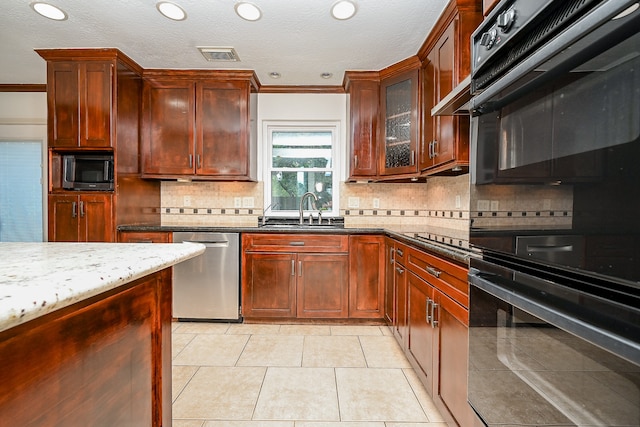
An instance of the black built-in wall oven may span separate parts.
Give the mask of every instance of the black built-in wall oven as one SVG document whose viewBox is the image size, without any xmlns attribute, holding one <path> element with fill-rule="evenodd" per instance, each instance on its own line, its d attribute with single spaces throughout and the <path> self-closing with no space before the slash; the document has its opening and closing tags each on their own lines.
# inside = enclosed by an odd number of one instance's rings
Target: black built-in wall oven
<svg viewBox="0 0 640 427">
<path fill-rule="evenodd" d="M 472 36 L 472 91 L 471 244 L 481 255 L 471 260 L 470 285 L 468 399 L 480 419 L 488 426 L 640 426 L 640 4 L 629 0 L 502 0 Z"/>
</svg>

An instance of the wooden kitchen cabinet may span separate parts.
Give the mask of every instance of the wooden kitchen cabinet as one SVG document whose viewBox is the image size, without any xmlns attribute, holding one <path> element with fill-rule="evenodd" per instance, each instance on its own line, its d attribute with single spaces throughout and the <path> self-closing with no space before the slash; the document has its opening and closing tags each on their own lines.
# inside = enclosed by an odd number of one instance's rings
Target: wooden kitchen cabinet
<svg viewBox="0 0 640 427">
<path fill-rule="evenodd" d="M 122 243 L 172 243 L 172 232 L 152 232 L 130 231 L 118 231 L 118 241 Z"/>
<path fill-rule="evenodd" d="M 142 96 L 142 68 L 117 49 L 109 48 L 91 49 L 38 49 L 37 53 L 47 61 L 48 139 L 48 241 L 102 241 L 113 242 L 116 238 L 116 227 L 123 224 L 160 225 L 160 183 L 142 179 L 140 175 L 140 116 Z M 114 156 L 114 190 L 110 192 L 79 193 L 62 188 L 63 159 L 66 154 L 96 154 Z"/>
<path fill-rule="evenodd" d="M 467 394 L 468 326 L 468 285 L 466 280 L 468 268 L 460 264 L 420 249 L 393 240 L 386 243 L 388 248 L 393 248 L 396 252 L 388 252 L 394 256 L 395 273 L 394 282 L 395 291 L 394 296 L 395 318 L 392 329 L 397 340 L 403 349 L 409 361 L 438 408 L 450 425 L 470 426 L 474 416 L 466 398 Z"/>
<path fill-rule="evenodd" d="M 419 277 L 414 272 L 409 272 L 407 281 L 408 291 L 408 299 L 407 303 L 408 311 L 408 333 L 407 352 L 411 354 L 421 373 L 424 378 L 425 386 L 431 389 L 433 380 L 435 339 L 434 328 L 431 323 L 432 310 L 432 306 L 434 299 L 434 287 Z"/>
<path fill-rule="evenodd" d="M 415 174 L 417 170 L 416 150 L 418 138 L 418 73 L 419 62 L 412 57 L 393 67 L 381 71 L 380 96 L 380 103 L 381 119 L 380 130 L 381 138 L 379 158 L 380 158 L 379 171 L 381 178 L 385 176 L 398 176 L 408 174 Z"/>
<path fill-rule="evenodd" d="M 468 171 L 469 161 L 469 115 L 431 115 L 432 108 L 450 93 L 465 78 L 470 74 L 470 41 L 471 34 L 482 20 L 481 2 L 477 0 L 455 0 L 451 1 L 420 50 L 418 55 L 422 61 L 421 78 L 422 103 L 421 108 L 422 125 L 418 156 L 419 169 L 423 175 L 444 174 L 454 174 Z"/>
<path fill-rule="evenodd" d="M 244 318 L 248 320 L 264 318 L 303 319 L 326 319 L 348 319 L 349 269 L 348 246 L 349 241 L 347 235 L 303 234 L 264 234 L 257 233 L 242 235 L 242 313 Z"/>
<path fill-rule="evenodd" d="M 394 307 L 395 321 L 392 329 L 393 333 L 403 350 L 406 350 L 408 342 L 408 308 L 407 304 L 408 300 L 408 272 L 405 266 L 406 260 L 407 246 L 400 243 L 395 243 L 394 248 L 394 277 L 393 281 Z"/>
<path fill-rule="evenodd" d="M 350 146 L 349 175 L 348 180 L 372 180 L 378 175 L 378 125 L 380 90 L 379 72 L 359 71 L 346 71 L 345 76 L 345 88 L 349 97 L 350 125 Z"/>
<path fill-rule="evenodd" d="M 385 280 L 386 276 L 385 249 L 385 237 L 378 235 L 351 235 L 349 239 L 349 283 L 351 284 L 349 294 L 349 318 L 383 319 L 385 311 Z"/>
<path fill-rule="evenodd" d="M 266 317 L 271 318 L 296 318 L 296 282 L 295 269 L 296 255 L 292 253 L 255 253 L 245 252 L 243 256 L 242 269 L 242 314 L 245 319 Z"/>
<path fill-rule="evenodd" d="M 108 194 L 50 194 L 48 200 L 48 240 L 60 242 L 64 241 L 73 242 L 114 242 L 114 229 L 112 217 L 112 196 Z"/>
<path fill-rule="evenodd" d="M 237 71 L 235 78 L 224 79 L 228 73 L 217 78 L 215 72 L 207 74 L 194 72 L 154 74 L 145 79 L 143 97 L 142 174 L 149 178 L 168 178 L 187 177 L 195 179 L 254 180 L 256 176 L 255 105 L 252 110 L 251 99 L 253 73 Z"/>
<path fill-rule="evenodd" d="M 52 148 L 106 148 L 112 146 L 112 108 L 113 104 L 112 93 L 114 69 L 114 61 L 59 61 L 50 63 L 48 70 L 47 97 L 48 101 L 48 145 Z"/>
</svg>

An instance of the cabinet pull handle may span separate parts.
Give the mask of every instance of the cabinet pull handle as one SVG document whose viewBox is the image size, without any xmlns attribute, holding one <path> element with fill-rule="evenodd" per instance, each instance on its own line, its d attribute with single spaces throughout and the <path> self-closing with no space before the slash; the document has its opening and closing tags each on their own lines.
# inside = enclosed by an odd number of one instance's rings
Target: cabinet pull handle
<svg viewBox="0 0 640 427">
<path fill-rule="evenodd" d="M 303 241 L 293 241 L 288 244 L 291 246 L 304 246 L 305 244 L 305 242 Z"/>
<path fill-rule="evenodd" d="M 196 157 L 197 167 L 199 170 L 202 166 L 201 157 L 199 154 Z"/>
<path fill-rule="evenodd" d="M 401 267 L 396 267 L 396 271 L 400 274 L 403 274 L 404 273 L 404 269 L 400 268 Z"/>
<path fill-rule="evenodd" d="M 357 168 L 358 166 L 358 157 L 357 153 L 354 157 L 354 167 Z"/>
<path fill-rule="evenodd" d="M 401 257 L 403 257 L 403 250 L 401 249 L 396 249 L 396 253 Z"/>
<path fill-rule="evenodd" d="M 292 259 L 291 262 L 291 275 L 294 276 L 295 276 L 295 260 Z"/>
<path fill-rule="evenodd" d="M 431 306 L 433 302 L 433 300 L 430 300 L 432 299 L 428 297 L 426 300 L 426 320 L 427 324 L 431 324 L 432 318 Z"/>
<path fill-rule="evenodd" d="M 429 159 L 432 159 L 433 157 L 433 141 L 430 141 L 429 143 L 429 147 L 428 151 Z"/>
<path fill-rule="evenodd" d="M 302 275 L 302 262 L 300 261 L 298 261 L 298 276 L 301 277 Z"/>
<path fill-rule="evenodd" d="M 415 165 L 415 150 L 411 150 L 410 164 L 411 166 Z"/>
<path fill-rule="evenodd" d="M 394 248 L 390 248 L 390 264 L 394 264 L 395 262 L 395 250 Z"/>
<path fill-rule="evenodd" d="M 189 161 L 189 167 L 192 168 L 193 166 L 193 155 L 191 154 L 190 153 L 188 157 Z"/>
<path fill-rule="evenodd" d="M 439 277 L 442 272 L 432 267 L 426 267 L 426 271 L 433 276 L 437 278 L 439 278 Z"/>
<path fill-rule="evenodd" d="M 433 155 L 434 159 L 438 155 L 437 150 L 438 141 L 436 140 L 434 140 L 433 143 Z"/>
<path fill-rule="evenodd" d="M 80 205 L 79 203 L 80 209 L 80 217 L 84 217 L 85 216 L 84 203 L 83 201 L 80 201 Z"/>
<path fill-rule="evenodd" d="M 76 218 L 77 216 L 77 204 L 76 202 L 72 202 L 72 218 Z"/>
<path fill-rule="evenodd" d="M 439 308 L 439 304 L 438 304 L 434 301 L 433 300 L 431 307 L 432 307 L 431 312 L 431 324 L 433 328 L 435 328 L 439 326 L 439 322 L 438 318 L 436 318 L 437 313 L 438 315 Z"/>
</svg>

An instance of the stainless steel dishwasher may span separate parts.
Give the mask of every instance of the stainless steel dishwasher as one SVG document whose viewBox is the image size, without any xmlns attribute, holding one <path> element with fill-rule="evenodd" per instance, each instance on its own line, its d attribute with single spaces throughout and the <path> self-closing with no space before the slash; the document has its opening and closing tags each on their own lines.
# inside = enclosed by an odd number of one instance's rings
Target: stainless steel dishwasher
<svg viewBox="0 0 640 427">
<path fill-rule="evenodd" d="M 239 233 L 191 232 L 173 232 L 173 243 L 186 242 L 203 243 L 207 248 L 202 255 L 173 266 L 173 316 L 178 319 L 217 320 L 240 321 L 239 311 L 240 303 L 240 268 Z"/>
</svg>

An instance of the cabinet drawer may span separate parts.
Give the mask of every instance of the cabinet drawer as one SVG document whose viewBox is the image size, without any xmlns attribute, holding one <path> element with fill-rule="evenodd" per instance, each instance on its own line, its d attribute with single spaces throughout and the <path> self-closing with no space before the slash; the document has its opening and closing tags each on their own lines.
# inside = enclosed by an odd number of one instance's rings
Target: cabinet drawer
<svg viewBox="0 0 640 427">
<path fill-rule="evenodd" d="M 348 235 L 305 234 L 244 234 L 242 238 L 243 246 L 243 251 L 282 252 L 294 252 L 298 253 L 307 252 L 329 252 L 333 253 L 340 252 L 348 252 Z"/>
<path fill-rule="evenodd" d="M 124 243 L 172 243 L 172 233 L 166 232 L 148 232 L 126 231 L 120 231 L 119 234 L 119 242 Z"/>
<path fill-rule="evenodd" d="M 467 279 L 468 269 L 431 254 L 410 247 L 407 250 L 407 258 L 405 266 L 414 273 L 465 307 L 468 307 L 468 286 Z"/>
</svg>

